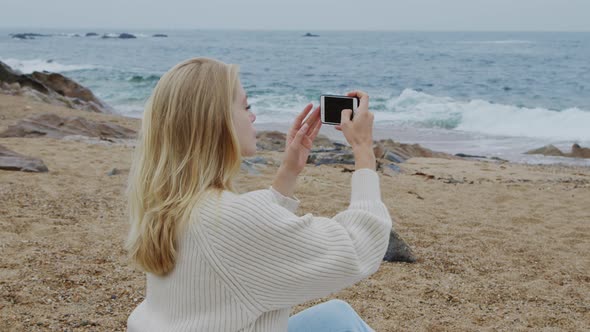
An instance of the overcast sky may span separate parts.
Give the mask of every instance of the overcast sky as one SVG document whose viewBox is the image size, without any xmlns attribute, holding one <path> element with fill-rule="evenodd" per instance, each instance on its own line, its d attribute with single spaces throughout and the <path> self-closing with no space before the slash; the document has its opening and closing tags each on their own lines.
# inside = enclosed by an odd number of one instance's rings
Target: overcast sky
<svg viewBox="0 0 590 332">
<path fill-rule="evenodd" d="M 590 0 L 360 0 L 356 1 L 342 0 L 207 0 L 97 0 L 93 1 L 77 0 L 0 0 L 0 28 L 86 28 L 169 29 L 179 28 L 190 29 L 255 29 L 316 31 L 323 30 L 466 30 L 471 31 L 486 30 L 590 31 Z"/>
</svg>

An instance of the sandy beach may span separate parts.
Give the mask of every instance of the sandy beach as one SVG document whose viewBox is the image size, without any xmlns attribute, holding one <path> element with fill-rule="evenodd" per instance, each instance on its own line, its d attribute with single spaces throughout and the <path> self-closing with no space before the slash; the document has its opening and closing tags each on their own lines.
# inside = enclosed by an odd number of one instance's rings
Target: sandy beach
<svg viewBox="0 0 590 332">
<path fill-rule="evenodd" d="M 348 301 L 375 331 L 582 331 L 590 328 L 590 167 L 551 165 L 538 166 L 465 160 L 450 160 L 431 158 L 413 158 L 400 165 L 404 173 L 392 177 L 381 174 L 382 198 L 394 220 L 394 228 L 411 246 L 419 260 L 414 264 L 384 262 L 377 273 L 355 285 L 330 296 L 296 306 L 292 314 L 335 297 Z M 126 259 L 123 244 L 128 228 L 124 192 L 133 149 L 129 144 L 44 138 L 0 138 L 0 144 L 21 154 L 41 158 L 50 170 L 46 174 L 0 170 L 0 331 L 123 331 L 129 314 L 143 298 L 146 280 L 142 273 L 133 269 Z M 302 201 L 298 214 L 310 213 L 332 217 L 348 205 L 351 174 L 336 165 L 308 166 L 300 177 L 295 195 Z M 114 123 L 138 130 L 140 120 L 114 115 L 90 113 L 29 101 L 21 97 L 0 95 L 0 131 L 26 117 L 43 113 L 77 116 Z M 242 192 L 269 187 L 277 167 L 270 165 L 258 175 L 242 174 L 238 182 Z M 280 160 L 280 152 L 261 151 L 260 156 Z M 107 175 L 114 167 L 120 172 L 114 175 Z"/>
</svg>

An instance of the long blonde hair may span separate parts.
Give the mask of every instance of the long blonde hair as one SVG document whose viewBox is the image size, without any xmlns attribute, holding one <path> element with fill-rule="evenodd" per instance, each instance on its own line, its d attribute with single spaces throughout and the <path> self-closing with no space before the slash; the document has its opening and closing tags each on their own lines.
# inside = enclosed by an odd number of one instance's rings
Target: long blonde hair
<svg viewBox="0 0 590 332">
<path fill-rule="evenodd" d="M 183 231 L 193 209 L 206 194 L 225 190 L 236 191 L 232 181 L 239 172 L 241 160 L 240 146 L 232 122 L 232 106 L 239 84 L 237 65 L 229 65 L 209 58 L 194 58 L 178 64 L 161 77 L 146 105 L 128 182 L 127 195 L 131 227 L 127 243 L 127 249 L 131 258 L 142 270 L 163 276 L 174 268 L 177 256 L 178 234 Z"/>
</svg>

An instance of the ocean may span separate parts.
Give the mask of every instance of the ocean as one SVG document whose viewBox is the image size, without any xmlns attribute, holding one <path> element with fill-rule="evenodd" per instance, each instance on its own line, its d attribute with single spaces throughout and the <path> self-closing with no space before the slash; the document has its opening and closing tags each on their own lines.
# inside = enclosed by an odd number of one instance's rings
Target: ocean
<svg viewBox="0 0 590 332">
<path fill-rule="evenodd" d="M 552 144 L 568 152 L 573 142 L 590 148 L 590 33 L 559 32 L 392 32 L 310 31 L 319 37 L 302 37 L 308 31 L 235 31 L 179 30 L 169 31 L 45 30 L 1 29 L 0 34 L 0 60 L 24 73 L 43 70 L 59 72 L 81 83 L 123 115 L 141 117 L 144 104 L 161 75 L 178 62 L 195 56 L 205 56 L 240 65 L 241 79 L 257 118 L 255 126 L 259 128 L 286 128 L 308 101 L 318 105 L 320 94 L 342 94 L 358 88 L 367 91 L 371 97 L 370 109 L 375 113 L 375 137 L 420 144 L 439 151 L 494 156 L 523 163 L 563 163 L 590 166 L 590 160 L 523 155 L 528 150 Z M 32 32 L 51 35 L 27 40 L 11 38 L 10 33 Z M 135 34 L 137 39 L 100 38 L 103 34 L 124 32 Z M 323 129 L 333 138 L 341 134 L 330 128 Z M 166 38 L 151 37 L 155 33 L 166 34 Z M 87 32 L 96 32 L 99 36 L 85 37 Z"/>
</svg>

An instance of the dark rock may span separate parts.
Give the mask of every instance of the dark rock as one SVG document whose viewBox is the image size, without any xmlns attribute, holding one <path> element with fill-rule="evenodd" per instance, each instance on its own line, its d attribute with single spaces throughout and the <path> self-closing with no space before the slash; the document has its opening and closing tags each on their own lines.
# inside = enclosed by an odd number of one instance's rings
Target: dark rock
<svg viewBox="0 0 590 332">
<path fill-rule="evenodd" d="M 25 156 L 12 151 L 1 145 L 0 146 L 0 169 L 7 170 L 19 171 L 32 172 L 48 172 L 48 169 L 41 159 Z"/>
<path fill-rule="evenodd" d="M 24 75 L 14 70 L 10 67 L 4 63 L 0 61 L 0 81 L 8 83 L 19 83 L 21 87 L 27 86 L 40 92 L 46 94 L 50 93 L 50 90 L 44 85 L 40 82 L 33 78 L 29 75 Z"/>
<path fill-rule="evenodd" d="M 304 34 L 303 37 L 319 37 L 319 35 L 314 34 L 307 32 L 309 33 Z"/>
<path fill-rule="evenodd" d="M 151 36 L 154 37 L 159 37 L 161 38 L 164 37 L 162 38 L 169 37 L 165 34 L 155 34 Z"/>
<path fill-rule="evenodd" d="M 16 124 L 7 128 L 4 132 L 0 133 L 0 137 L 41 137 L 61 138 L 71 135 L 78 135 L 90 137 L 113 138 L 133 138 L 137 135 L 135 131 L 115 124 L 97 122 L 80 117 L 68 117 L 64 118 L 54 114 L 43 114 L 30 118 L 23 119 Z"/>
<path fill-rule="evenodd" d="M 411 249 L 401 237 L 393 230 L 390 233 L 389 242 L 387 250 L 383 260 L 390 262 L 404 262 L 413 263 L 417 260 Z"/>
<path fill-rule="evenodd" d="M 532 150 L 525 152 L 525 154 L 541 154 L 547 156 L 565 156 L 565 154 L 560 150 L 556 147 L 552 145 L 548 145 L 541 148 Z"/>
<path fill-rule="evenodd" d="M 394 164 L 384 164 L 386 165 L 382 165 L 382 168 L 383 174 L 390 176 L 394 176 L 402 172 L 401 168 L 398 166 Z"/>
<path fill-rule="evenodd" d="M 35 37 L 50 37 L 51 35 L 40 34 L 36 33 L 19 33 L 15 34 L 10 34 L 11 37 L 15 39 L 35 39 Z"/>
<path fill-rule="evenodd" d="M 308 157 L 307 163 L 312 163 L 316 165 L 333 164 L 348 164 L 350 165 L 355 164 L 353 152 L 343 151 L 333 153 L 311 153 Z"/>
<path fill-rule="evenodd" d="M 406 160 L 404 158 L 398 155 L 393 152 L 389 151 L 387 151 L 384 156 L 384 158 L 392 162 L 398 163 L 402 163 Z"/>
<path fill-rule="evenodd" d="M 117 35 L 109 34 L 103 34 L 102 38 L 104 39 L 108 39 L 112 38 L 117 39 L 133 39 L 137 38 L 135 35 L 127 33 L 121 33 Z"/>
<path fill-rule="evenodd" d="M 127 33 L 123 33 L 119 34 L 118 38 L 123 39 L 133 39 L 138 38 L 135 35 Z"/>
<path fill-rule="evenodd" d="M 98 33 L 92 32 L 88 32 L 90 33 L 86 33 L 85 36 L 88 37 L 98 36 Z"/>
<path fill-rule="evenodd" d="M 454 155 L 462 158 L 479 158 L 486 159 L 486 157 L 485 156 L 471 155 L 462 153 L 458 153 Z"/>
<path fill-rule="evenodd" d="M 106 174 L 109 176 L 113 176 L 118 174 L 121 172 L 116 168 L 114 168 Z"/>
</svg>

